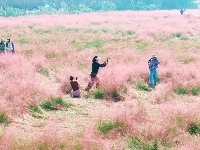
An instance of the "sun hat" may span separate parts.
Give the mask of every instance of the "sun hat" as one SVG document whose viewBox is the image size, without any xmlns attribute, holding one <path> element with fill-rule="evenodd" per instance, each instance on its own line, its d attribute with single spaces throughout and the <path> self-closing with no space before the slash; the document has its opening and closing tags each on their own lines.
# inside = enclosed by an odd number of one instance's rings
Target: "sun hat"
<svg viewBox="0 0 200 150">
<path fill-rule="evenodd" d="M 156 55 L 154 54 L 153 53 L 152 58 L 156 58 Z"/>
<path fill-rule="evenodd" d="M 95 59 L 98 60 L 102 59 L 101 58 L 97 56 Z"/>
</svg>

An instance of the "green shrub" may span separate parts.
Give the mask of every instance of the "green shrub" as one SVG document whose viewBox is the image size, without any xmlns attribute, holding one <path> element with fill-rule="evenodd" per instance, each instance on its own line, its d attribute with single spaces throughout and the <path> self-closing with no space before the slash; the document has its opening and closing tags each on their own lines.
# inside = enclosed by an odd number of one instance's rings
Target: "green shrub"
<svg viewBox="0 0 200 150">
<path fill-rule="evenodd" d="M 123 123 L 116 121 L 100 121 L 98 125 L 98 130 L 100 134 L 107 134 L 108 133 L 115 128 L 116 128 L 123 125 Z"/>
<path fill-rule="evenodd" d="M 190 126 L 189 124 L 188 131 L 191 135 L 194 135 L 200 133 L 200 127 L 196 124 L 191 124 Z"/>
<path fill-rule="evenodd" d="M 70 106 L 70 104 L 66 103 L 68 102 L 63 101 L 63 99 L 59 97 L 57 98 L 53 98 L 51 99 L 53 103 L 54 103 L 58 104 L 66 108 L 69 108 Z"/>
<path fill-rule="evenodd" d="M 200 94 L 200 88 L 192 88 L 191 91 L 192 95 L 196 96 Z"/>
<path fill-rule="evenodd" d="M 43 113 L 39 106 L 35 105 L 31 105 L 29 108 L 29 111 L 34 113 L 43 114 Z"/>
<path fill-rule="evenodd" d="M 95 97 L 94 96 L 91 92 L 87 92 L 89 93 L 85 94 L 85 98 L 87 99 Z"/>
<path fill-rule="evenodd" d="M 140 90 L 147 91 L 149 90 L 148 85 L 142 82 L 138 82 L 136 85 L 136 88 Z"/>
<path fill-rule="evenodd" d="M 43 102 L 41 105 L 42 108 L 46 110 L 59 110 L 57 108 L 53 106 L 52 102 L 48 101 L 47 102 Z"/>
<path fill-rule="evenodd" d="M 129 149 L 133 150 L 137 149 L 138 150 L 158 150 L 158 145 L 156 141 L 150 141 L 146 142 L 141 140 L 142 139 L 136 138 L 132 138 L 128 141 L 128 145 Z"/>
<path fill-rule="evenodd" d="M 125 32 L 120 30 L 116 30 L 115 33 L 116 34 L 125 35 Z"/>
<path fill-rule="evenodd" d="M 47 68 L 42 67 L 39 69 L 39 73 L 43 74 L 44 76 L 49 77 L 50 76 L 49 72 Z"/>
<path fill-rule="evenodd" d="M 98 88 L 94 90 L 93 93 L 94 97 L 97 99 L 102 99 L 105 95 L 105 90 L 102 88 Z"/>
<path fill-rule="evenodd" d="M 115 100 L 113 101 L 117 102 L 121 100 L 125 98 L 119 93 L 119 92 L 115 87 L 111 92 L 111 97 Z"/>
<path fill-rule="evenodd" d="M 175 33 L 171 35 L 174 37 L 179 38 L 183 35 L 180 33 Z"/>
<path fill-rule="evenodd" d="M 107 33 L 108 31 L 108 29 L 107 28 L 103 28 L 102 31 L 103 33 Z"/>
<path fill-rule="evenodd" d="M 182 95 L 189 94 L 189 90 L 184 87 L 180 86 L 179 86 L 173 90 L 179 95 Z"/>
<path fill-rule="evenodd" d="M 0 112 L 0 123 L 3 124 L 8 125 L 10 122 L 7 116 L 4 112 Z"/>
<path fill-rule="evenodd" d="M 125 32 L 129 35 L 132 35 L 136 33 L 134 32 L 129 30 Z"/>
</svg>

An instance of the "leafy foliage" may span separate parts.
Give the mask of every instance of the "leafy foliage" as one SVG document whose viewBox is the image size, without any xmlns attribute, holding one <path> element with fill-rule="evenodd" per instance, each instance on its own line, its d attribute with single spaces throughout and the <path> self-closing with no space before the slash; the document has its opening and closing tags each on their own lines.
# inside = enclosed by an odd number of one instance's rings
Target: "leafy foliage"
<svg viewBox="0 0 200 150">
<path fill-rule="evenodd" d="M 115 128 L 116 128 L 123 125 L 123 123 L 116 121 L 107 121 L 103 120 L 105 121 L 100 121 L 98 127 L 98 129 L 99 133 L 103 134 L 107 134 L 108 133 Z"/>
<path fill-rule="evenodd" d="M 1 112 L 0 115 L 0 123 L 3 124 L 8 125 L 10 122 L 7 116 L 4 112 Z"/>
<path fill-rule="evenodd" d="M 17 0 L 11 2 L 6 0 L 1 2 L 0 12 L 0 16 L 17 16 L 31 14 L 44 14 L 42 13 L 50 14 L 58 12 L 73 13 L 83 12 L 104 11 L 126 10 L 149 10 L 170 9 L 191 8 L 197 8 L 197 3 L 196 5 L 195 1 L 190 0 L 182 1 L 177 0 L 161 1 L 156 0 L 145 1 L 147 0 L 133 1 L 129 0 L 125 2 L 122 0 L 108 0 L 110 1 L 104 0 L 100 1 L 96 0 L 87 1 L 83 0 L 56 0 L 51 1 L 49 0 L 39 0 L 41 1 L 35 0 L 31 1 Z"/>
</svg>

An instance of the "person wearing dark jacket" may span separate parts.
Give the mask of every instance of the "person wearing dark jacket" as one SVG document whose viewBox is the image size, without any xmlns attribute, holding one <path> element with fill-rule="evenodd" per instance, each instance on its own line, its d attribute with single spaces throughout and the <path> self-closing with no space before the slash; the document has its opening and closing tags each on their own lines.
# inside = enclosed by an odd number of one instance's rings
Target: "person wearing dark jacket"
<svg viewBox="0 0 200 150">
<path fill-rule="evenodd" d="M 3 42 L 6 42 L 2 39 L 1 38 L 0 47 L 0 53 L 4 53 L 5 49 L 5 43 Z"/>
<path fill-rule="evenodd" d="M 101 58 L 97 56 L 95 56 L 92 61 L 92 71 L 90 75 L 91 79 L 91 80 L 87 87 L 86 87 L 85 91 L 89 91 L 96 82 L 96 87 L 98 87 L 100 83 L 100 81 L 98 77 L 97 78 L 98 71 L 100 67 L 105 67 L 108 62 L 109 61 L 105 61 L 103 64 L 99 64 L 98 62 Z"/>
</svg>

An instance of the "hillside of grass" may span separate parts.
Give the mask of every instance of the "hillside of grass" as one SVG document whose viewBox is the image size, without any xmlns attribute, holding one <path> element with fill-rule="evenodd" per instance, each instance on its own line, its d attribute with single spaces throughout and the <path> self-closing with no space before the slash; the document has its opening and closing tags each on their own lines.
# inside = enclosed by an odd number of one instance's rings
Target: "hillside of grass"
<svg viewBox="0 0 200 150">
<path fill-rule="evenodd" d="M 0 149 L 6 150 L 122 150 L 197 150 L 200 146 L 200 62 L 200 21 L 199 10 L 188 10 L 186 15 L 180 15 L 179 10 L 171 11 L 142 11 L 138 12 L 132 11 L 76 14 L 70 15 L 44 15 L 9 18 L 0 17 L 0 36 L 4 39 L 11 38 L 15 45 L 15 54 L 4 53 L 0 55 Z M 92 58 L 96 55 L 100 56 L 102 63 L 109 58 L 109 63 L 106 67 L 99 70 L 99 77 L 102 85 L 97 89 L 93 88 L 89 93 L 83 92 L 82 99 L 71 98 L 69 94 L 71 88 L 69 84 L 69 76 L 77 76 L 83 89 L 88 85 L 90 79 L 91 65 Z M 152 54 L 156 54 L 161 63 L 158 69 L 158 84 L 154 89 L 148 87 L 148 77 L 149 71 L 147 63 Z"/>
</svg>

